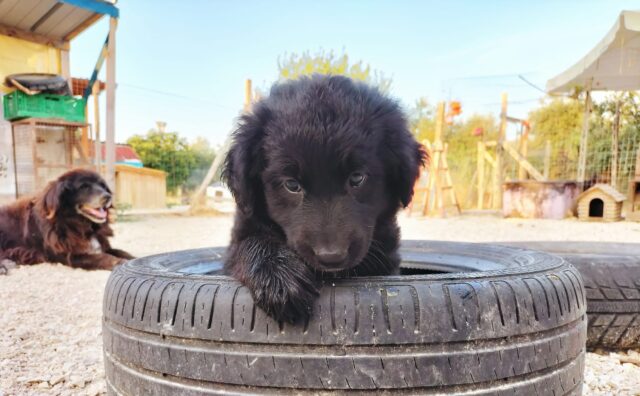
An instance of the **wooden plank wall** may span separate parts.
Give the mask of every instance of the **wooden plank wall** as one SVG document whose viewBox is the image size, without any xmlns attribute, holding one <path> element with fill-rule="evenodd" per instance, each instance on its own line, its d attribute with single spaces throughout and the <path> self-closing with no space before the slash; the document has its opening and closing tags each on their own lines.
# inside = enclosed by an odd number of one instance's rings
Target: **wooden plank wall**
<svg viewBox="0 0 640 396">
<path fill-rule="evenodd" d="M 138 168 L 126 165 L 116 165 L 116 204 L 129 205 L 135 209 L 145 209 L 166 208 L 166 173 L 162 171 L 148 168 Z"/>
</svg>

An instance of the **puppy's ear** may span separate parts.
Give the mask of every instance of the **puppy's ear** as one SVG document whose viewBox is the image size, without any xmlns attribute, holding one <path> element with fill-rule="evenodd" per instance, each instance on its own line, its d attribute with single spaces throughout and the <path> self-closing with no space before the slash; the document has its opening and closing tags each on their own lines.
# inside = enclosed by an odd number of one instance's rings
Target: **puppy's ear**
<svg viewBox="0 0 640 396">
<path fill-rule="evenodd" d="M 57 180 L 49 183 L 43 192 L 41 200 L 41 205 L 47 219 L 50 220 L 54 218 L 57 212 L 61 202 L 63 193 L 67 190 L 67 183 L 64 181 Z"/>
<path fill-rule="evenodd" d="M 264 168 L 264 163 L 262 151 L 263 128 L 267 111 L 258 104 L 254 108 L 254 113 L 244 115 L 240 118 L 239 127 L 234 133 L 233 140 L 225 160 L 222 176 L 223 181 L 227 184 L 235 199 L 239 210 L 247 216 L 252 216 L 263 200 L 262 183 L 259 175 Z"/>
<path fill-rule="evenodd" d="M 396 114 L 391 115 L 387 120 L 385 127 L 384 152 L 384 159 L 387 170 L 387 182 L 390 190 L 396 196 L 403 207 L 407 207 L 411 201 L 414 191 L 414 186 L 420 172 L 420 168 L 428 165 L 429 157 L 423 145 L 419 144 L 409 131 L 405 118 L 398 109 Z"/>
</svg>

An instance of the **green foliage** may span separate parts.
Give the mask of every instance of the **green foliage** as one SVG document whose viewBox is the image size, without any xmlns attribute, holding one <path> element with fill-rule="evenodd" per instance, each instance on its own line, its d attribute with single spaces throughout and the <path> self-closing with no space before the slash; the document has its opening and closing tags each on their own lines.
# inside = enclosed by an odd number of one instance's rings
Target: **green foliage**
<svg viewBox="0 0 640 396">
<path fill-rule="evenodd" d="M 474 114 L 464 120 L 455 117 L 452 125 L 443 125 L 443 140 L 448 145 L 447 160 L 451 173 L 456 193 L 462 204 L 466 204 L 468 194 L 472 187 L 471 183 L 476 169 L 477 144 L 481 139 L 490 140 L 496 140 L 498 133 L 498 123 L 492 115 L 482 115 Z M 410 127 L 419 142 L 427 141 L 433 143 L 435 136 L 435 109 L 424 97 L 416 101 L 414 108 L 410 110 Z M 485 136 L 475 136 L 474 131 L 478 128 L 482 128 Z"/>
<path fill-rule="evenodd" d="M 414 108 L 409 111 L 409 122 L 411 131 L 419 142 L 423 142 L 426 140 L 433 141 L 435 134 L 435 110 L 425 97 L 418 99 L 415 103 Z"/>
<path fill-rule="evenodd" d="M 195 164 L 189 176 L 184 185 L 185 190 L 192 191 L 198 187 L 204 178 L 215 158 L 216 152 L 214 148 L 210 144 L 208 140 L 202 137 L 197 137 L 190 145 L 189 147 L 194 156 Z"/>
<path fill-rule="evenodd" d="M 611 149 L 616 110 L 619 106 L 620 111 L 618 139 L 619 143 L 618 185 L 626 185 L 627 179 L 634 173 L 635 159 L 635 154 L 640 146 L 640 98 L 636 92 L 622 92 L 609 95 L 594 105 L 592 116 L 590 120 L 589 152 L 588 161 L 596 161 L 607 166 L 611 163 L 612 155 Z M 601 177 L 600 173 L 601 167 L 587 166 L 587 177 Z"/>
<path fill-rule="evenodd" d="M 496 140 L 498 135 L 499 126 L 497 121 L 491 114 L 485 115 L 473 114 L 465 120 L 456 121 L 450 126 L 445 126 L 444 136 L 444 140 L 448 145 L 447 159 L 456 191 L 457 196 L 460 200 L 462 205 L 467 205 L 470 190 L 474 188 L 473 183 L 474 175 L 477 169 L 477 145 L 480 140 Z M 483 132 L 483 136 L 476 136 L 472 133 L 478 128 L 482 128 Z"/>
<path fill-rule="evenodd" d="M 549 175 L 551 179 L 569 178 L 564 175 L 568 167 L 574 167 L 578 160 L 581 132 L 583 123 L 584 103 L 578 100 L 569 98 L 565 99 L 555 98 L 530 113 L 529 118 L 531 129 L 531 142 L 530 146 L 532 151 L 543 151 L 547 140 L 551 141 L 552 151 L 550 162 L 558 166 L 551 167 Z M 538 165 L 542 166 L 542 159 Z"/>
<path fill-rule="evenodd" d="M 215 156 L 215 152 L 204 138 L 198 138 L 190 145 L 186 139 L 179 136 L 178 132 L 165 132 L 162 128 L 150 130 L 146 135 L 135 135 L 128 139 L 127 143 L 135 149 L 145 166 L 167 172 L 167 188 L 169 192 L 174 192 L 180 187 L 188 189 L 198 185 Z"/>
<path fill-rule="evenodd" d="M 623 92 L 608 96 L 600 102 L 594 105 L 592 122 L 594 129 L 612 130 L 615 118 L 616 108 L 620 106 L 620 137 L 630 134 L 638 133 L 640 126 L 640 96 L 634 92 Z"/>
<path fill-rule="evenodd" d="M 380 72 L 372 70 L 371 66 L 360 61 L 354 63 L 350 63 L 349 56 L 345 53 L 337 57 L 333 51 L 326 52 L 321 50 L 312 55 L 308 50 L 300 54 L 293 53 L 288 55 L 286 54 L 278 59 L 279 78 L 282 80 L 299 78 L 301 76 L 308 76 L 316 73 L 323 74 L 342 75 L 347 76 L 353 79 L 363 81 L 375 85 L 384 92 L 388 91 L 391 85 L 392 80 L 386 77 Z"/>
</svg>

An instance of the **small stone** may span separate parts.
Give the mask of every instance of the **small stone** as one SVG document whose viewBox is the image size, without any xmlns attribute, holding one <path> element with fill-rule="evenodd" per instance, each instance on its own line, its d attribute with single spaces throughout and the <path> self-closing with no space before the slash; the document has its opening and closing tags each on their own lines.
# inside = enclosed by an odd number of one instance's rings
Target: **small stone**
<svg viewBox="0 0 640 396">
<path fill-rule="evenodd" d="M 39 389 L 49 389 L 50 387 L 49 383 L 47 382 L 40 382 L 37 387 Z"/>
<path fill-rule="evenodd" d="M 53 386 L 57 384 L 65 381 L 65 375 L 60 374 L 58 375 L 53 375 L 49 381 L 49 383 Z"/>
<path fill-rule="evenodd" d="M 102 394 L 106 391 L 104 387 L 103 383 L 97 382 L 98 381 L 94 381 L 90 383 L 89 383 L 85 390 L 86 395 L 91 396 L 101 395 Z"/>
<path fill-rule="evenodd" d="M 84 388 L 85 384 L 85 379 L 79 376 L 75 375 L 71 375 L 69 378 L 69 383 L 72 387 L 83 388 Z"/>
</svg>

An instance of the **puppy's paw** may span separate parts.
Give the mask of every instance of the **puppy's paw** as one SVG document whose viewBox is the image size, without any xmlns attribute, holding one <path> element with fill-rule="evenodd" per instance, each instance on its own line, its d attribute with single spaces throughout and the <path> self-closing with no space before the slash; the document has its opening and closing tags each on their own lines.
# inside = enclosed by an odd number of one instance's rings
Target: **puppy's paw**
<svg viewBox="0 0 640 396">
<path fill-rule="evenodd" d="M 8 275 L 9 271 L 17 267 L 17 263 L 13 261 L 8 259 L 2 259 L 0 262 L 0 275 Z"/>
<path fill-rule="evenodd" d="M 277 320 L 292 323 L 307 319 L 311 314 L 314 301 L 318 297 L 318 292 L 314 283 L 312 275 L 302 260 L 295 256 L 287 254 L 272 258 L 276 262 L 266 263 L 253 270 L 249 287 L 252 292 L 255 303 L 270 316 Z"/>
</svg>

